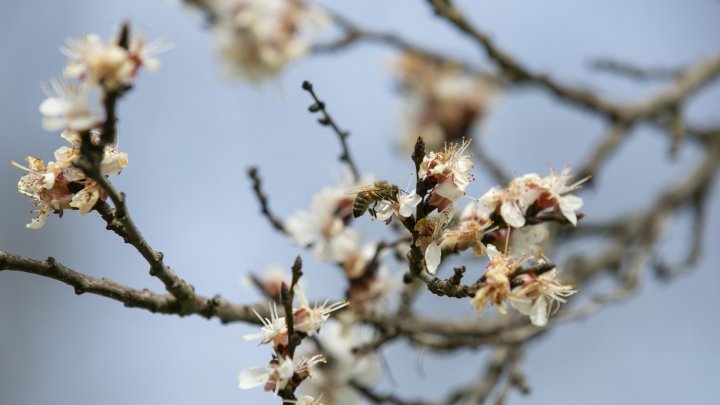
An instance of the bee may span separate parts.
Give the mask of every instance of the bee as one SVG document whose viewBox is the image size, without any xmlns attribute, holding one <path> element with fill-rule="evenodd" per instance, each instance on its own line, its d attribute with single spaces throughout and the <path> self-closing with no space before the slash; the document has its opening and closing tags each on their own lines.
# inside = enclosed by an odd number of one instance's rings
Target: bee
<svg viewBox="0 0 720 405">
<path fill-rule="evenodd" d="M 373 217 L 376 217 L 376 209 L 378 204 L 384 201 L 394 203 L 398 203 L 398 198 L 399 190 L 398 186 L 383 180 L 377 181 L 372 185 L 359 187 L 352 190 L 352 194 L 356 193 L 352 209 L 354 218 L 362 216 L 368 210 Z"/>
</svg>

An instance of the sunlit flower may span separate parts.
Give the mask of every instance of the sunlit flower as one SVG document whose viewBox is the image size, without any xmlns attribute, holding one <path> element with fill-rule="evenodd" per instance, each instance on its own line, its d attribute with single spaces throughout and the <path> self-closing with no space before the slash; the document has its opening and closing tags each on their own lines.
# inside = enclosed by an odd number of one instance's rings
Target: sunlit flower
<svg viewBox="0 0 720 405">
<path fill-rule="evenodd" d="M 588 180 L 588 177 L 571 184 L 568 184 L 574 177 L 570 174 L 571 168 L 566 166 L 561 172 L 555 172 L 552 168 L 550 174 L 542 179 L 540 186 L 543 192 L 538 203 L 540 210 L 550 207 L 557 206 L 567 220 L 574 226 L 577 224 L 577 217 L 576 212 L 583 206 L 583 200 L 579 197 L 569 194 L 569 193 L 578 189 L 582 183 Z"/>
<path fill-rule="evenodd" d="M 312 369 L 316 364 L 326 361 L 323 355 L 317 355 L 310 358 L 300 357 L 297 356 L 293 359 L 285 357 L 281 360 L 276 359 L 270 362 L 269 368 L 255 366 L 242 370 L 239 375 L 238 380 L 238 385 L 240 389 L 251 389 L 259 386 L 264 385 L 265 391 L 272 391 L 276 394 L 281 390 L 285 388 L 291 380 L 300 382 L 311 377 Z"/>
<path fill-rule="evenodd" d="M 527 208 L 539 197 L 540 191 L 534 186 L 542 179 L 536 174 L 532 173 L 511 180 L 506 189 L 499 189 L 494 187 L 484 194 L 478 201 L 492 212 L 498 212 L 506 223 L 510 226 L 519 228 L 525 225 L 525 215 Z"/>
<path fill-rule="evenodd" d="M 90 34 L 83 37 L 68 40 L 67 44 L 60 49 L 68 58 L 68 63 L 63 75 L 67 77 L 78 78 L 89 83 L 98 84 L 108 89 L 116 89 L 124 82 L 129 80 L 135 69 L 135 63 L 131 58 L 127 50 L 113 42 L 104 45 L 98 35 Z"/>
<path fill-rule="evenodd" d="M 401 221 L 413 215 L 414 208 L 423 200 L 417 193 L 416 195 L 416 190 L 413 190 L 406 194 L 399 192 L 397 198 L 397 202 L 387 201 L 383 201 L 378 204 L 378 208 L 376 208 L 376 218 L 383 221 L 388 221 L 394 213 Z"/>
<path fill-rule="evenodd" d="M 313 306 L 310 305 L 302 289 L 295 285 L 295 296 L 299 304 L 299 308 L 294 308 L 293 312 L 294 326 L 297 331 L 303 332 L 311 336 L 320 330 L 321 325 L 329 319 L 331 313 L 340 309 L 348 305 L 348 302 L 342 301 L 329 305 L 327 300 L 321 304 L 317 304 Z"/>
<path fill-rule="evenodd" d="M 542 326 L 546 325 L 549 315 L 556 311 L 561 303 L 567 303 L 566 298 L 577 292 L 571 285 L 563 285 L 557 280 L 558 270 L 553 269 L 539 275 L 531 274 L 526 274 L 516 277 L 516 283 L 519 278 L 520 286 L 512 290 L 509 300 L 512 307 L 525 315 L 529 316 L 532 323 L 537 326 Z"/>
<path fill-rule="evenodd" d="M 276 303 L 269 304 L 270 314 L 270 318 L 264 318 L 253 310 L 253 311 L 263 325 L 260 332 L 253 334 L 249 334 L 242 337 L 246 340 L 254 340 L 260 338 L 262 338 L 260 345 L 266 344 L 270 342 L 274 342 L 274 345 L 287 345 L 288 336 L 287 335 L 287 329 L 285 317 L 280 317 L 278 314 Z"/>
<path fill-rule="evenodd" d="M 419 176 L 424 179 L 433 181 L 435 184 L 434 188 L 430 191 L 428 203 L 442 211 L 456 201 L 465 194 L 465 190 L 467 186 L 474 178 L 468 173 L 473 166 L 473 164 L 465 153 L 470 143 L 468 139 L 461 144 L 453 144 L 445 147 L 444 151 L 440 152 L 431 152 L 426 155 L 420 167 Z"/>
<path fill-rule="evenodd" d="M 493 224 L 489 217 L 490 212 L 483 206 L 478 204 L 468 204 L 461 214 L 457 225 L 445 231 L 443 237 L 442 248 L 453 249 L 461 251 L 472 248 L 473 254 L 477 256 L 485 255 L 485 246 L 482 242 L 483 237 L 488 233 L 492 231 Z"/>
<path fill-rule="evenodd" d="M 70 203 L 70 206 L 79 210 L 80 215 L 84 215 L 91 211 L 100 198 L 102 193 L 100 186 L 92 180 L 86 179 L 81 190 L 74 194 Z"/>
<path fill-rule="evenodd" d="M 84 84 L 76 85 L 62 81 L 52 80 L 49 87 L 44 88 L 48 96 L 40 105 L 39 109 L 43 116 L 43 128 L 50 131 L 66 128 L 71 130 L 80 131 L 88 130 L 100 122 L 100 114 L 87 105 L 87 99 L 91 92 L 91 86 Z"/>
<path fill-rule="evenodd" d="M 84 173 L 72 164 L 80 157 L 80 139 L 75 131 L 66 130 L 62 133 L 62 137 L 72 144 L 69 146 L 64 146 L 57 149 L 54 154 L 56 161 L 48 163 L 47 168 L 41 159 L 28 157 L 29 167 L 25 167 L 13 162 L 13 164 L 27 172 L 18 183 L 18 189 L 20 193 L 31 198 L 38 212 L 38 217 L 27 226 L 32 229 L 38 229 L 43 225 L 49 215 L 54 212 L 61 216 L 63 209 L 77 209 L 82 216 L 91 211 L 98 201 L 107 197 L 96 182 L 86 177 Z M 105 147 L 105 152 L 100 168 L 103 175 L 117 175 L 127 164 L 128 158 L 126 153 L 118 152 L 112 144 Z"/>
<path fill-rule="evenodd" d="M 50 162 L 47 167 L 42 159 L 27 157 L 28 167 L 23 166 L 13 161 L 13 165 L 27 172 L 18 182 L 18 192 L 30 198 L 33 202 L 34 207 L 38 214 L 36 218 L 26 225 L 29 229 L 38 229 L 42 227 L 46 221 L 47 217 L 54 212 L 60 212 L 65 208 L 69 208 L 72 195 L 68 188 L 68 182 L 65 180 L 59 167 Z"/>
<path fill-rule="evenodd" d="M 115 90 L 133 79 L 142 65 L 151 71 L 159 67 L 159 61 L 153 56 L 169 48 L 169 44 L 164 41 L 154 41 L 147 44 L 141 36 L 133 36 L 127 50 L 119 45 L 116 39 L 106 44 L 96 34 L 90 34 L 83 37 L 70 39 L 60 51 L 68 57 L 68 63 L 64 73 L 65 77 L 77 78 L 84 82 L 100 85 L 109 90 Z"/>
<path fill-rule="evenodd" d="M 488 245 L 486 249 L 487 254 L 490 260 L 485 273 L 482 287 L 480 287 L 471 301 L 471 304 L 475 306 L 478 317 L 481 316 L 488 302 L 494 304 L 498 311 L 503 314 L 506 314 L 505 301 L 510 295 L 511 291 L 510 276 L 525 262 L 529 259 L 527 256 L 517 255 L 513 254 L 509 255 L 499 252 L 494 245 Z"/>
<path fill-rule="evenodd" d="M 447 213 L 423 218 L 416 224 L 414 230 L 418 232 L 418 237 L 415 243 L 424 253 L 424 258 L 427 271 L 431 274 L 435 274 L 442 258 L 442 251 L 441 247 L 443 240 L 443 231 L 450 220 L 451 214 Z"/>
</svg>

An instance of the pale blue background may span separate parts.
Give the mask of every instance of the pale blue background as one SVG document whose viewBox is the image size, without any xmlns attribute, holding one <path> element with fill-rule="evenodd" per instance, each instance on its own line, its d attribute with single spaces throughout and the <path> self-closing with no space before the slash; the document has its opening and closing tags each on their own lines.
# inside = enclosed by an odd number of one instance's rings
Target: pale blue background
<svg viewBox="0 0 720 405">
<path fill-rule="evenodd" d="M 98 215 L 52 217 L 42 231 L 27 231 L 29 203 L 14 191 L 20 172 L 6 163 L 32 154 L 48 158 L 61 143 L 59 136 L 41 130 L 37 107 L 43 96 L 38 83 L 60 74 L 65 59 L 56 49 L 66 36 L 95 32 L 107 37 L 124 17 L 153 36 L 162 36 L 177 44 L 175 49 L 161 56 L 163 65 L 156 74 L 143 74 L 139 84 L 121 105 L 121 149 L 130 154 L 130 166 L 114 183 L 128 194 L 130 211 L 150 242 L 165 253 L 166 261 L 205 295 L 220 293 L 237 302 L 256 302 L 255 293 L 239 285 L 244 272 L 262 270 L 270 263 L 290 264 L 299 250 L 260 219 L 244 173 L 247 166 L 259 163 L 274 209 L 285 217 L 298 207 L 308 207 L 311 195 L 341 172 L 336 140 L 305 111 L 309 98 L 298 88 L 303 79 L 311 79 L 342 125 L 352 130 L 350 142 L 361 169 L 390 180 L 410 175 L 411 163 L 397 157 L 392 148 L 401 129 L 400 105 L 387 69 L 393 51 L 374 45 L 363 45 L 333 57 L 314 57 L 291 68 L 277 83 L 260 88 L 220 80 L 209 34 L 201 29 L 201 18 L 165 1 L 4 1 L 0 21 L 0 247 L 36 258 L 51 255 L 82 272 L 160 291 L 162 286 L 147 275 L 145 264 L 132 249 L 106 230 Z M 269 351 L 240 339 L 252 329 L 242 325 L 224 326 L 195 317 L 184 319 L 124 308 L 118 303 L 89 295 L 76 297 L 70 287 L 23 273 L 0 273 L 0 404 L 198 404 L 279 403 L 260 390 L 240 391 L 235 387 L 238 370 L 267 362 Z M 720 394 L 717 344 L 720 334 L 717 311 L 720 209 L 717 189 L 709 206 L 708 249 L 698 268 L 668 285 L 647 277 L 637 296 L 579 323 L 559 327 L 531 344 L 523 364 L 534 393 L 528 400 L 512 393 L 511 404 L 540 403 L 571 404 L 714 403 Z M 720 49 L 720 2 L 709 0 L 666 1 L 491 0 L 461 2 L 476 21 L 523 62 L 568 81 L 605 89 L 607 95 L 636 100 L 654 88 L 591 72 L 586 63 L 595 56 L 610 56 L 643 64 L 681 65 Z M 582 160 L 604 129 L 597 117 L 562 106 L 542 92 L 529 89 L 510 92 L 495 107 L 485 132 L 487 146 L 511 171 L 544 171 L 547 162 L 559 167 Z M 690 168 L 698 154 L 686 147 L 679 161 L 668 166 L 666 138 L 643 126 L 612 161 L 613 167 L 598 178 L 599 188 L 584 195 L 589 218 L 608 218 L 623 208 L 646 206 L 664 183 Z M 327 2 L 366 26 L 394 30 L 434 47 L 476 62 L 483 60 L 473 45 L 431 15 L 424 0 L 366 0 Z M 414 351 L 398 344 L 387 351 L 400 392 L 414 397 L 439 398 L 451 385 L 472 379 L 484 363 L 467 361 L 467 352 L 452 354 L 450 362 L 429 353 L 423 357 L 425 376 L 418 375 Z M 311 297 L 339 296 L 341 279 L 334 268 L 316 265 L 305 252 Z M 688 114 L 696 123 L 717 123 L 720 92 L 717 84 L 694 99 Z M 664 242 L 666 256 L 679 260 L 690 231 L 684 218 L 675 222 L 676 237 Z M 466 303 L 451 303 L 438 309 L 472 319 Z M 476 194 L 493 184 L 481 174 L 473 190 Z M 423 303 L 439 303 L 430 296 Z"/>
</svg>

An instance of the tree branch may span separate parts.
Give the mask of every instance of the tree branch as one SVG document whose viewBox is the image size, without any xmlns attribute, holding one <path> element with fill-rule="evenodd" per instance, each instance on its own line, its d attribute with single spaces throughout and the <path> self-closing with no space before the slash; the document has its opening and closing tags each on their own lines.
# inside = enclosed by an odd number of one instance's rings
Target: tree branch
<svg viewBox="0 0 720 405">
<path fill-rule="evenodd" d="M 351 172 L 354 182 L 359 181 L 359 172 L 355 163 L 350 153 L 346 138 L 351 134 L 347 131 L 341 130 L 336 122 L 327 111 L 324 102 L 319 99 L 314 90 L 312 84 L 308 81 L 304 81 L 302 85 L 303 90 L 307 91 L 316 102 L 309 107 L 309 111 L 312 113 L 320 112 L 323 116 L 317 120 L 322 126 L 330 126 L 336 134 L 341 143 L 342 151 L 339 159 L 347 164 Z"/>
<path fill-rule="evenodd" d="M 218 295 L 212 298 L 195 295 L 193 305 L 187 306 L 172 294 L 156 294 L 146 289 L 138 290 L 105 278 L 100 279 L 80 273 L 60 263 L 51 257 L 45 260 L 38 260 L 17 255 L 0 250 L 0 271 L 5 270 L 16 271 L 33 274 L 53 279 L 73 287 L 76 294 L 88 293 L 108 298 L 122 303 L 127 307 L 144 309 L 154 313 L 171 314 L 185 316 L 194 314 L 199 315 L 208 319 L 217 318 L 224 324 L 238 321 L 256 324 L 261 324 L 252 310 L 262 313 L 268 312 L 264 305 L 246 306 L 233 304 Z"/>
</svg>

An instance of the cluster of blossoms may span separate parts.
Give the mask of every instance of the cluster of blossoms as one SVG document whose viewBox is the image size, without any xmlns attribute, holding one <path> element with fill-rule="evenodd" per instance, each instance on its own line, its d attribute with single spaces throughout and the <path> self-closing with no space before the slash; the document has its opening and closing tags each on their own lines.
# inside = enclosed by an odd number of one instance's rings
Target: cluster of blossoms
<svg viewBox="0 0 720 405">
<path fill-rule="evenodd" d="M 61 136 L 71 143 L 71 147 L 63 146 L 55 151 L 55 161 L 46 165 L 42 159 L 27 157 L 28 167 L 24 167 L 15 162 L 13 164 L 27 172 L 20 180 L 18 184 L 18 192 L 31 198 L 38 215 L 26 226 L 31 229 L 38 229 L 42 227 L 50 214 L 55 212 L 62 217 L 63 209 L 77 209 L 81 215 L 88 213 L 100 199 L 104 200 L 105 196 L 97 183 L 86 177 L 83 171 L 73 166 L 73 162 L 80 158 L 80 139 L 77 134 L 66 129 Z M 102 175 L 118 175 L 127 164 L 127 154 L 116 151 L 112 145 L 106 145 L 101 166 Z"/>
<path fill-rule="evenodd" d="M 552 220 L 577 225 L 577 211 L 582 205 L 582 199 L 569 193 L 579 188 L 584 180 L 573 183 L 569 167 L 557 172 L 553 170 L 546 178 L 533 173 L 513 179 L 506 189 L 493 188 L 480 198 L 465 207 L 456 219 L 454 215 L 456 202 L 466 194 L 466 188 L 473 179 L 469 172 L 473 165 L 466 153 L 468 142 L 446 146 L 442 152 L 429 152 L 419 162 L 418 179 L 428 191 L 421 202 L 426 215 L 418 218 L 412 228 L 415 246 L 423 252 L 425 267 L 429 273 L 435 274 L 444 254 L 471 250 L 475 256 L 488 256 L 489 263 L 472 301 L 480 315 L 488 302 L 494 303 L 500 312 L 504 314 L 506 301 L 523 314 L 528 315 L 535 325 L 545 325 L 549 314 L 575 290 L 570 286 L 561 284 L 557 279 L 557 270 L 544 255 L 541 245 L 550 233 L 544 222 Z M 495 246 L 505 246 L 505 253 L 500 253 Z M 408 215 L 398 216 L 402 222 Z M 532 266 L 522 267 L 532 261 Z"/>
<path fill-rule="evenodd" d="M 371 189 L 372 186 L 351 187 L 347 184 L 336 187 L 325 187 L 313 197 L 310 211 L 299 211 L 285 221 L 286 230 L 299 246 L 311 248 L 317 260 L 337 263 L 342 269 L 350 284 L 347 291 L 347 298 L 352 304 L 353 311 L 365 312 L 373 312 L 379 309 L 392 285 L 385 268 L 381 267 L 367 271 L 379 247 L 374 243 L 362 244 L 361 235 L 350 226 L 353 220 L 353 206 L 358 190 Z M 412 215 L 412 210 L 421 200 L 415 193 L 404 194 L 399 191 L 392 201 L 378 201 L 376 217 L 382 221 L 390 220 L 393 214 L 406 217 Z M 365 179 L 362 184 L 371 184 L 372 181 Z"/>
<path fill-rule="evenodd" d="M 101 148 L 102 160 L 98 163 L 101 176 L 118 175 L 127 164 L 128 158 L 126 153 L 118 152 L 114 144 L 101 142 L 102 131 L 105 118 L 100 111 L 101 99 L 112 93 L 116 97 L 131 86 L 141 66 L 152 70 L 158 66 L 158 61 L 152 56 L 167 46 L 160 42 L 147 44 L 139 37 L 130 38 L 126 25 L 116 39 L 104 44 L 97 35 L 87 35 L 81 38 L 72 39 L 60 50 L 69 58 L 63 76 L 73 81 L 53 80 L 45 89 L 48 96 L 40 105 L 39 109 L 43 116 L 42 126 L 49 131 L 62 130 L 61 137 L 71 144 L 55 150 L 55 160 L 46 164 L 41 158 L 27 157 L 28 167 L 12 163 L 27 172 L 18 182 L 18 191 L 32 199 L 37 215 L 27 227 L 33 229 L 41 228 L 51 213 L 62 215 L 64 209 L 78 209 L 81 215 L 89 212 L 98 201 L 106 198 L 98 184 L 75 166 L 82 158 L 83 143 L 89 143 L 95 148 Z"/>
<path fill-rule="evenodd" d="M 471 302 L 475 307 L 479 317 L 488 303 L 493 303 L 501 314 L 506 314 L 505 301 L 509 301 L 511 306 L 523 314 L 529 316 L 532 323 L 537 326 L 546 326 L 549 314 L 556 310 L 560 303 L 565 303 L 568 296 L 576 293 L 572 286 L 561 284 L 557 279 L 558 270 L 554 268 L 541 268 L 546 260 L 542 259 L 537 260 L 540 271 L 524 271 L 521 266 L 532 259 L 529 255 L 517 254 L 507 254 L 499 252 L 494 245 L 487 245 L 486 249 L 489 260 L 482 285 L 477 291 Z"/>
<path fill-rule="evenodd" d="M 419 135 L 430 150 L 440 150 L 446 142 L 456 142 L 469 135 L 473 127 L 483 118 L 488 104 L 496 92 L 488 81 L 480 77 L 464 72 L 460 66 L 431 60 L 423 56 L 412 53 L 404 53 L 394 65 L 401 88 L 408 95 L 407 112 L 409 124 L 402 146 L 411 151 Z"/>
<path fill-rule="evenodd" d="M 293 327 L 293 337 L 289 336 L 288 324 L 285 316 L 279 316 L 276 304 L 270 303 L 270 317 L 266 318 L 256 313 L 263 325 L 259 333 L 246 335 L 244 340 L 253 340 L 260 339 L 260 345 L 273 343 L 273 355 L 267 367 L 250 367 L 240 372 L 238 379 L 239 388 L 246 389 L 263 386 L 266 391 L 271 391 L 286 398 L 280 391 L 292 393 L 305 379 L 314 378 L 315 366 L 326 361 L 325 357 L 321 354 L 309 356 L 298 355 L 294 354 L 294 347 L 307 336 L 316 336 L 320 330 L 321 325 L 329 319 L 331 313 L 346 306 L 347 302 L 343 301 L 330 305 L 326 302 L 313 306 L 307 300 L 301 288 L 295 284 L 294 293 L 300 307 L 293 307 L 292 313 Z M 296 403 L 320 404 L 320 400 L 310 396 L 304 396 Z"/>
<path fill-rule="evenodd" d="M 328 24 L 330 19 L 327 13 L 317 7 L 305 3 L 299 0 L 209 0 L 201 3 L 211 17 L 212 30 L 215 36 L 224 74 L 228 77 L 241 77 L 257 82 L 275 76 L 288 64 L 306 54 L 310 47 L 307 41 L 308 34 L 317 31 Z"/>
<path fill-rule="evenodd" d="M 515 228 L 523 227 L 526 223 L 526 215 L 534 216 L 545 213 L 560 212 L 574 227 L 577 223 L 576 211 L 580 209 L 583 203 L 582 199 L 569 193 L 579 188 L 586 178 L 572 184 L 568 184 L 571 179 L 570 168 L 567 167 L 560 172 L 551 171 L 550 175 L 542 177 L 534 173 L 529 174 L 513 179 L 505 189 L 500 189 L 493 187 L 478 200 L 487 208 L 501 216 L 503 221 L 508 225 Z"/>
</svg>

